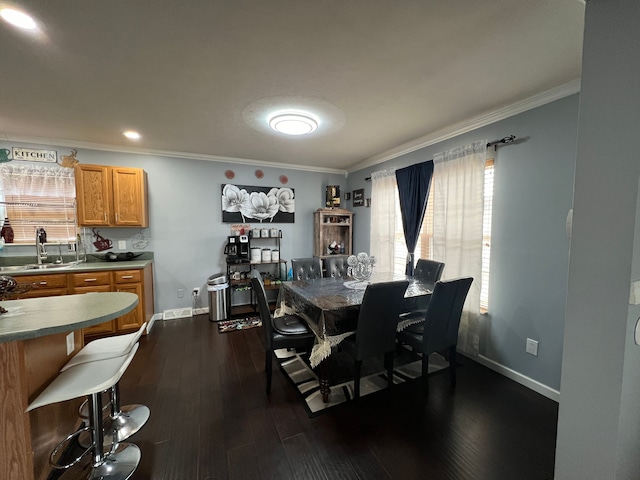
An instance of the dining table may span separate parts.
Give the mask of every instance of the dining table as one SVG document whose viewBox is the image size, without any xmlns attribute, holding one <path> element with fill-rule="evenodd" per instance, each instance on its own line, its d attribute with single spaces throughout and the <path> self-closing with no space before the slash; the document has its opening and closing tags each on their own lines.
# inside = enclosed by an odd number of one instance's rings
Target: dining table
<svg viewBox="0 0 640 480">
<path fill-rule="evenodd" d="M 414 277 L 388 272 L 374 272 L 368 280 L 360 281 L 347 277 L 325 277 L 307 280 L 296 280 L 282 283 L 277 302 L 277 307 L 274 315 L 296 314 L 304 319 L 315 335 L 317 340 L 312 349 L 309 359 L 312 368 L 318 367 L 320 390 L 324 402 L 328 403 L 330 391 L 329 364 L 332 351 L 345 339 L 356 334 L 359 312 L 367 285 L 376 283 L 407 280 L 409 284 L 405 293 L 401 312 L 409 314 L 400 317 L 397 328 L 398 332 L 410 325 L 424 321 L 424 316 L 410 314 L 422 309 L 425 301 L 429 298 L 433 290 L 433 284 L 423 282 Z"/>
</svg>

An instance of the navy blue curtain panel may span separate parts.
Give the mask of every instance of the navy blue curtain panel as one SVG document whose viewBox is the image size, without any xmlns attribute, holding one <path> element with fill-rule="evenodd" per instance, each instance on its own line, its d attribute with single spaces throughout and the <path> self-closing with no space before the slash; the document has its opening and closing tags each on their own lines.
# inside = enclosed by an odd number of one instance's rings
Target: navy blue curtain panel
<svg viewBox="0 0 640 480">
<path fill-rule="evenodd" d="M 414 271 L 414 253 L 421 227 L 424 214 L 426 210 L 434 164 L 432 160 L 396 170 L 396 178 L 399 194 L 400 205 L 403 223 L 403 227 L 406 244 L 410 256 L 410 260 L 407 264 L 406 271 L 406 275 L 413 275 Z"/>
</svg>

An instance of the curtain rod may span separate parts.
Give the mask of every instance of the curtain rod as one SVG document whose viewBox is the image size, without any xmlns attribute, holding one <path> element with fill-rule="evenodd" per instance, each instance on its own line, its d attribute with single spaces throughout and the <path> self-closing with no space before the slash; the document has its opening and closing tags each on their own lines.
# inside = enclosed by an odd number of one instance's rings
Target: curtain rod
<svg viewBox="0 0 640 480">
<path fill-rule="evenodd" d="M 510 135 L 510 136 L 502 138 L 502 139 L 494 141 L 487 143 L 486 147 L 488 148 L 489 147 L 494 146 L 494 150 L 497 150 L 497 145 L 500 144 L 508 144 L 513 143 L 516 138 L 514 135 Z"/>
<path fill-rule="evenodd" d="M 497 145 L 500 144 L 508 144 L 513 143 L 516 138 L 515 135 L 511 135 L 507 137 L 503 137 L 502 139 L 494 141 L 487 143 L 486 147 L 488 148 L 492 146 L 494 146 L 494 150 L 497 150 Z M 370 177 L 365 177 L 365 181 L 370 181 L 372 177 L 368 176 Z"/>
</svg>

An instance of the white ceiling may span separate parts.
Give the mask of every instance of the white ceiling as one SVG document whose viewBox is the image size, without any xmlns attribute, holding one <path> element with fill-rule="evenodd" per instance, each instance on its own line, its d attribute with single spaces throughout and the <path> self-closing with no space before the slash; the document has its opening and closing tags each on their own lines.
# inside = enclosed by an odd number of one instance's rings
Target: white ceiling
<svg viewBox="0 0 640 480">
<path fill-rule="evenodd" d="M 204 158 L 226 157 L 313 168 L 347 170 L 390 155 L 472 118 L 485 116 L 531 97 L 580 80 L 584 2 L 579 0 L 358 0 L 134 0 L 64 0 L 33 2 L 24 0 L 11 3 L 34 16 L 42 29 L 39 35 L 29 37 L 0 21 L 0 138 L 15 140 L 46 139 L 48 143 L 72 146 L 95 145 L 179 153 Z M 320 112 L 324 122 L 314 134 L 301 138 L 272 134 L 263 129 L 260 114 L 283 101 Z M 144 136 L 136 144 L 122 137 L 122 130 L 136 129 Z"/>
</svg>

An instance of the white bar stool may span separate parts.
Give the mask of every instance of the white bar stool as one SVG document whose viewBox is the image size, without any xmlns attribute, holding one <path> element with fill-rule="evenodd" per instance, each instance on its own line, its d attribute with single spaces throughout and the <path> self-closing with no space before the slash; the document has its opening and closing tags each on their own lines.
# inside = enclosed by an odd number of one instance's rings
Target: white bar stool
<svg viewBox="0 0 640 480">
<path fill-rule="evenodd" d="M 111 423 L 105 431 L 105 443 L 111 443 L 122 442 L 140 430 L 150 417 L 150 411 L 147 406 L 138 404 L 120 406 L 120 396 L 119 381 L 110 387 L 110 400 L 111 410 L 110 415 Z M 62 367 L 61 372 L 69 368 L 82 364 L 127 355 L 142 335 L 146 326 L 146 321 L 137 332 L 93 340 L 84 347 Z M 85 402 L 79 411 L 82 418 L 87 418 L 88 414 L 83 412 L 83 407 L 89 402 Z"/>
<path fill-rule="evenodd" d="M 133 358 L 138 348 L 137 342 L 127 355 L 75 365 L 62 371 L 28 407 L 26 412 L 42 406 L 65 401 L 84 396 L 89 396 L 89 426 L 75 432 L 63 440 L 52 452 L 50 462 L 54 468 L 66 470 L 59 479 L 114 480 L 126 480 L 132 475 L 139 463 L 141 455 L 140 450 L 136 445 L 127 443 L 114 443 L 105 455 L 104 448 L 102 413 L 102 392 L 108 389 L 119 381 Z M 87 429 L 91 435 L 91 444 L 87 450 L 69 464 L 60 466 L 54 459 L 58 451 L 71 440 Z M 92 460 L 89 465 L 81 466 L 81 473 L 71 468 L 93 449 Z"/>
</svg>

